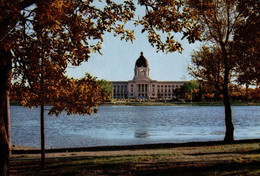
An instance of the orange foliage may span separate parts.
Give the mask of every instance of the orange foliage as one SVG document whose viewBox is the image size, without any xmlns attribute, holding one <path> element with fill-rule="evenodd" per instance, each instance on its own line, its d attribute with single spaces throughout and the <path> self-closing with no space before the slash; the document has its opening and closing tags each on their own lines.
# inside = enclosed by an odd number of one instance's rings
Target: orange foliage
<svg viewBox="0 0 260 176">
<path fill-rule="evenodd" d="M 250 99 L 255 100 L 253 101 L 259 102 L 260 100 L 260 88 L 255 88 L 257 89 L 250 90 L 249 95 L 250 95 Z"/>
<path fill-rule="evenodd" d="M 201 32 L 199 27 L 194 19 L 196 18 L 195 13 L 185 6 L 184 1 L 174 0 L 155 0 L 157 1 L 151 0 L 139 0 L 139 5 L 146 7 L 146 13 L 142 19 L 136 21 L 136 25 L 142 25 L 143 27 L 142 32 L 148 32 L 148 39 L 152 46 L 157 48 L 158 51 L 162 51 L 167 53 L 170 52 L 176 52 L 174 51 L 182 52 L 183 49 L 181 43 L 176 40 L 173 32 L 175 33 L 179 32 L 183 34 L 183 38 L 187 38 L 190 43 L 194 43 L 196 39 L 197 40 L 201 40 L 200 37 Z M 158 32 L 160 30 L 162 34 Z"/>
<path fill-rule="evenodd" d="M 43 86 L 35 87 L 33 92 L 28 87 L 24 86 L 20 86 L 17 84 L 14 85 L 11 92 L 11 100 L 21 102 L 22 105 L 28 107 L 33 108 L 33 106 L 40 106 L 42 103 L 47 104 L 52 106 L 51 110 L 50 110 L 49 114 L 54 114 L 57 116 L 63 111 L 67 112 L 67 114 L 92 114 L 92 108 L 100 105 L 101 103 L 109 98 L 108 94 L 97 84 L 96 79 L 88 75 L 86 77 L 79 79 L 64 79 L 56 83 L 52 82 L 45 82 Z"/>
<path fill-rule="evenodd" d="M 10 0 L 5 0 L 0 3 L 1 10 L 0 15 L 0 49 L 9 50 L 12 52 L 13 58 L 6 59 L 12 59 L 13 67 L 13 87 L 12 98 L 15 100 L 20 100 L 23 105 L 31 107 L 49 103 L 54 105 L 50 113 L 58 115 L 63 110 L 68 113 L 91 114 L 91 108 L 99 105 L 108 97 L 104 91 L 91 76 L 87 76 L 79 80 L 67 78 L 66 73 L 67 66 L 79 66 L 83 61 L 88 61 L 91 52 L 100 52 L 103 36 L 105 32 L 113 32 L 115 36 L 120 35 L 121 39 L 130 40 L 134 39 L 133 31 L 125 29 L 124 25 L 134 17 L 134 12 L 135 8 L 132 1 L 125 1 L 121 4 L 111 1 L 103 1 L 101 7 L 96 7 L 96 2 L 91 1 L 57 0 L 41 0 L 37 1 L 31 0 L 18 1 Z M 4 62 L 1 57 L 1 62 Z"/>
</svg>

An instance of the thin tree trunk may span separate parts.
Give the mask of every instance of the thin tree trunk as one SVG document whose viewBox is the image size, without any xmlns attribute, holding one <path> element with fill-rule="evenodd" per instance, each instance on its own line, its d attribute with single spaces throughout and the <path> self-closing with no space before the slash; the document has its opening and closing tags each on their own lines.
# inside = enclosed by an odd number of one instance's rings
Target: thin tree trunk
<svg viewBox="0 0 260 176">
<path fill-rule="evenodd" d="M 8 116 L 9 113 L 7 108 L 9 107 L 8 101 L 11 84 L 11 79 L 12 73 L 11 75 L 12 69 L 12 63 L 11 65 L 12 60 L 12 56 L 10 52 L 3 49 L 0 49 L 0 56 L 1 60 L 0 65 L 0 83 L 1 81 L 0 90 L 0 174 L 1 176 L 5 176 L 9 175 L 9 170 L 10 150 L 10 145 L 8 137 L 9 133 L 9 124 L 7 124 L 10 120 Z"/>
<path fill-rule="evenodd" d="M 202 101 L 202 90 L 201 86 L 202 82 L 199 82 L 199 86 L 198 99 L 199 102 Z"/>
<path fill-rule="evenodd" d="M 9 147 L 10 148 L 9 153 L 10 158 L 11 156 L 11 130 L 10 115 L 10 107 L 9 92 L 7 96 L 6 98 L 7 98 L 6 102 L 5 111 L 5 117 L 4 122 L 5 120 L 5 126 L 7 134 Z"/>
<path fill-rule="evenodd" d="M 42 102 L 41 106 L 40 119 L 41 123 L 40 121 L 41 125 L 41 169 L 44 169 L 45 167 L 45 137 L 44 122 L 44 105 Z"/>
<path fill-rule="evenodd" d="M 40 78 L 41 84 L 41 105 L 40 118 L 41 130 L 40 128 L 41 134 L 41 169 L 44 169 L 45 167 L 45 133 L 44 116 L 44 92 L 43 88 L 44 82 L 44 60 L 45 59 L 41 58 L 41 74 Z M 42 40 L 41 36 L 39 40 L 41 41 L 42 44 Z"/>
</svg>

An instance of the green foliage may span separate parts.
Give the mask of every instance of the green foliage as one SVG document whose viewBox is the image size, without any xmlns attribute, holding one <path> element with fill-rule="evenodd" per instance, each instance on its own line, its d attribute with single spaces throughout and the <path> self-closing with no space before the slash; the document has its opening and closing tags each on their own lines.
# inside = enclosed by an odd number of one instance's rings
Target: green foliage
<svg viewBox="0 0 260 176">
<path fill-rule="evenodd" d="M 191 96 L 191 92 L 197 91 L 199 87 L 199 82 L 195 80 L 190 80 L 192 81 L 186 82 L 184 83 L 182 87 L 181 85 L 181 87 L 174 90 L 174 94 L 176 95 L 178 99 L 183 99 L 190 100 L 192 95 Z"/>
<path fill-rule="evenodd" d="M 186 92 L 189 92 L 199 88 L 199 82 L 195 80 L 190 80 L 192 81 L 186 82 L 184 83 L 183 86 Z"/>
<path fill-rule="evenodd" d="M 107 92 L 107 93 L 111 99 L 112 95 L 112 82 L 108 81 L 104 79 L 100 79 L 102 80 L 97 80 L 98 85 L 101 86 L 104 91 Z"/>
</svg>

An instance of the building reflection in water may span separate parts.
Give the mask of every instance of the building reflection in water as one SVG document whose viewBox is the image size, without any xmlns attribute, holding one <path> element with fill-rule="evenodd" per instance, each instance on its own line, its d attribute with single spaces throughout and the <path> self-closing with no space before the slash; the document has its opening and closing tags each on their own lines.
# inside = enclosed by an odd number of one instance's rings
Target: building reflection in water
<svg viewBox="0 0 260 176">
<path fill-rule="evenodd" d="M 148 138 L 150 135 L 148 131 L 144 129 L 137 129 L 135 132 L 134 136 L 137 138 Z"/>
</svg>

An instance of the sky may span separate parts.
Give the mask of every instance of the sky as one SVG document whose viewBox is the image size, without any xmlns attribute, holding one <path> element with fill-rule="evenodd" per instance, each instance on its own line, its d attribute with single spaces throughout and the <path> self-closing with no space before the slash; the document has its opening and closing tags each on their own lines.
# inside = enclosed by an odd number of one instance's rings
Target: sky
<svg viewBox="0 0 260 176">
<path fill-rule="evenodd" d="M 190 44 L 186 41 L 181 41 L 184 49 L 181 54 L 177 52 L 171 53 L 166 54 L 161 52 L 156 53 L 156 48 L 152 47 L 148 41 L 147 34 L 139 32 L 135 32 L 135 36 L 136 40 L 133 41 L 133 43 L 120 40 L 120 37 L 115 38 L 112 34 L 106 34 L 104 38 L 104 42 L 102 46 L 102 56 L 98 53 L 91 54 L 89 61 L 84 63 L 78 67 L 68 69 L 68 76 L 76 78 L 80 78 L 84 76 L 86 72 L 91 74 L 99 79 L 104 79 L 110 81 L 125 81 L 132 80 L 134 75 L 134 69 L 136 60 L 139 58 L 141 52 L 143 52 L 144 56 L 148 61 L 150 70 L 150 78 L 154 80 L 163 81 L 176 81 L 189 80 L 193 78 L 189 75 L 187 69 L 189 63 L 191 59 L 191 54 L 193 50 L 198 50 L 201 44 L 200 43 Z"/>
<path fill-rule="evenodd" d="M 152 47 L 148 40 L 147 33 L 141 33 L 141 26 L 135 28 L 135 39 L 133 43 L 130 41 L 120 40 L 120 36 L 114 37 L 112 33 L 108 33 L 104 35 L 104 40 L 101 51 L 102 55 L 98 53 L 93 53 L 89 59 L 89 61 L 82 64 L 80 67 L 70 68 L 66 71 L 69 77 L 79 78 L 83 77 L 85 73 L 89 73 L 94 76 L 98 79 L 104 79 L 110 81 L 125 81 L 132 80 L 134 76 L 134 69 L 136 60 L 139 58 L 141 52 L 143 52 L 144 56 L 148 61 L 150 70 L 150 78 L 154 80 L 163 81 L 187 81 L 193 79 L 189 75 L 187 69 L 189 63 L 191 59 L 191 54 L 193 50 L 198 50 L 202 43 L 189 44 L 187 40 L 181 40 L 182 34 L 175 34 L 176 38 L 182 45 L 184 49 L 181 54 L 177 52 L 171 53 L 166 54 L 162 52 L 156 52 L 156 48 Z M 137 13 L 141 14 L 142 9 L 137 9 Z"/>
</svg>

